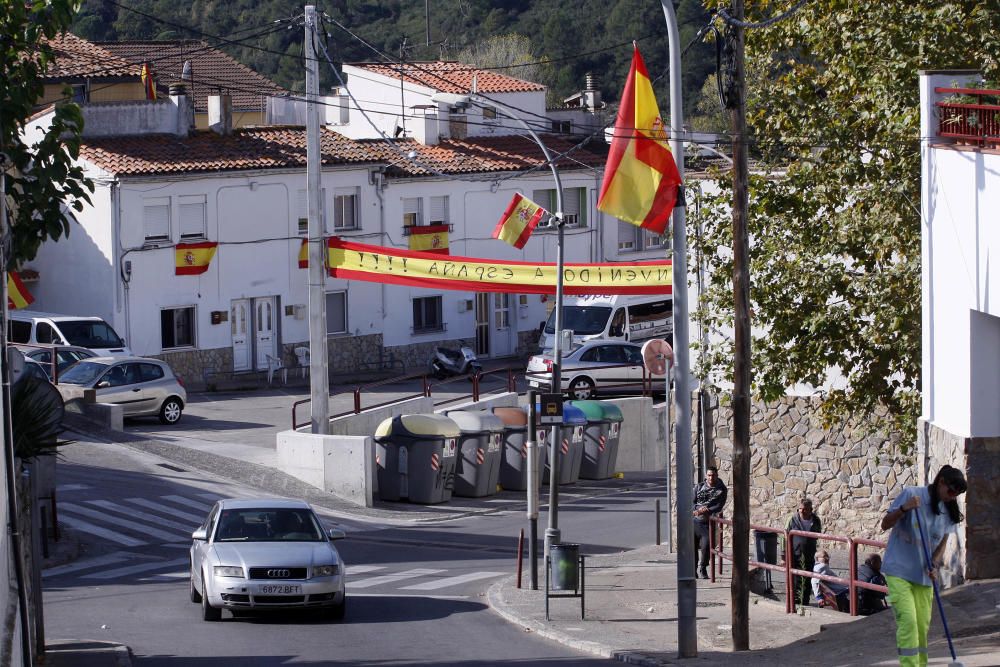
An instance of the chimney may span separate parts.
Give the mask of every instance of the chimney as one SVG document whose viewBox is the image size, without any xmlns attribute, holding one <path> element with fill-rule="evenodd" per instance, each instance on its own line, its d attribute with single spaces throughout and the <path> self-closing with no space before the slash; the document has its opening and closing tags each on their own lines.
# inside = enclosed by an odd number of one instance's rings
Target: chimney
<svg viewBox="0 0 1000 667">
<path fill-rule="evenodd" d="M 585 89 L 583 92 L 584 105 L 592 111 L 594 111 L 603 106 L 601 95 L 595 84 L 595 79 L 593 73 L 587 72 L 585 80 Z"/>
<path fill-rule="evenodd" d="M 170 101 L 176 106 L 177 122 L 175 132 L 178 136 L 188 136 L 192 125 L 193 113 L 193 106 L 187 95 L 187 89 L 184 83 L 171 83 L 169 86 L 169 95 Z"/>
<path fill-rule="evenodd" d="M 208 125 L 210 129 L 223 136 L 230 134 L 232 130 L 232 108 L 231 95 L 222 93 L 224 94 L 209 95 L 207 99 L 208 113 Z"/>
</svg>

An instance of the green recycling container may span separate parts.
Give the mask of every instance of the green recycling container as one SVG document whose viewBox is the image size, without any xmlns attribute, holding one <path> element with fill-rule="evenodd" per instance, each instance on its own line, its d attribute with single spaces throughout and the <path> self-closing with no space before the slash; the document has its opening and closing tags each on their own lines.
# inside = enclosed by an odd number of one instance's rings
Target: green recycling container
<svg viewBox="0 0 1000 667">
<path fill-rule="evenodd" d="M 461 431 L 455 421 L 445 416 L 433 414 L 399 415 L 385 420 L 376 429 L 374 436 L 379 497 L 383 500 L 396 501 L 404 499 L 421 504 L 437 504 L 450 500 L 455 482 L 457 444 Z"/>
<path fill-rule="evenodd" d="M 620 435 L 620 429 L 623 418 L 621 411 L 615 404 L 605 401 L 584 400 L 570 402 L 583 412 L 587 420 L 587 425 L 584 431 L 583 459 L 581 464 L 580 477 L 586 479 L 608 479 L 614 475 Z"/>
</svg>

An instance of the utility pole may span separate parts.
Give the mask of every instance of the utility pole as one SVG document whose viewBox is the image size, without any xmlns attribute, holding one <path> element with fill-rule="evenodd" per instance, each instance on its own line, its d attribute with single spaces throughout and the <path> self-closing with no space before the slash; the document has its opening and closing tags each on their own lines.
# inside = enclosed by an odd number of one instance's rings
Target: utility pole
<svg viewBox="0 0 1000 667">
<path fill-rule="evenodd" d="M 727 21 L 729 59 L 729 79 L 725 97 L 727 109 L 730 113 L 733 157 L 733 272 L 735 349 L 734 353 L 733 426 L 733 572 L 731 588 L 733 650 L 749 650 L 749 574 L 748 570 L 750 514 L 749 504 L 751 455 L 749 438 L 751 346 L 749 308 L 749 258 L 747 220 L 748 210 L 748 166 L 745 111 L 744 30 L 741 24 L 745 16 L 743 0 L 733 0 L 732 21 Z"/>
<path fill-rule="evenodd" d="M 329 434 L 329 383 L 326 326 L 325 275 L 327 262 L 325 255 L 326 246 L 323 226 L 321 178 L 321 149 L 318 99 L 319 93 L 319 77 L 316 41 L 318 33 L 316 6 L 306 5 L 305 12 L 304 52 L 306 69 L 307 122 L 306 132 L 307 136 L 306 162 L 308 213 L 308 257 L 310 369 L 311 407 L 311 434 Z"/>
<path fill-rule="evenodd" d="M 686 221 L 684 197 L 681 189 L 673 212 L 672 229 L 672 289 L 674 336 L 674 394 L 676 473 L 678 632 L 679 656 L 683 658 L 697 657 L 697 584 L 695 578 L 694 532 L 692 515 L 693 501 L 693 468 L 691 444 L 691 411 Z M 670 146 L 681 180 L 684 175 L 683 114 L 680 40 L 673 0 L 661 0 L 668 31 L 670 86 Z"/>
</svg>

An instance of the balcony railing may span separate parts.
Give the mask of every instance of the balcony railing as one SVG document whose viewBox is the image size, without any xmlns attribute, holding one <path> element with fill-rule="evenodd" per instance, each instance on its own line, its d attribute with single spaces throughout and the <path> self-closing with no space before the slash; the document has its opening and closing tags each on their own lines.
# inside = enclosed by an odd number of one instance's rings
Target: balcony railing
<svg viewBox="0 0 1000 667">
<path fill-rule="evenodd" d="M 938 136 L 952 138 L 958 143 L 995 147 L 1000 145 L 1000 90 L 976 88 L 949 88 L 937 87 L 934 92 L 945 97 L 936 103 L 939 119 Z"/>
</svg>

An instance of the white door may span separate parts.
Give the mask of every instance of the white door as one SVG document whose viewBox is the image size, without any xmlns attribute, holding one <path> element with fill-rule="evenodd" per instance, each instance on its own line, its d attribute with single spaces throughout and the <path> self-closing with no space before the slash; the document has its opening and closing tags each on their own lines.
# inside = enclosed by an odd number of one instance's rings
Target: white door
<svg viewBox="0 0 1000 667">
<path fill-rule="evenodd" d="M 231 301 L 231 311 L 230 316 L 233 353 L 233 371 L 247 371 L 252 369 L 251 358 L 251 345 L 249 337 L 250 323 L 250 301 L 246 298 Z"/>
<path fill-rule="evenodd" d="M 493 306 L 492 357 L 501 357 L 508 356 L 513 353 L 511 318 L 511 295 L 507 293 L 494 293 L 493 298 Z"/>
<path fill-rule="evenodd" d="M 255 334 L 256 354 L 256 369 L 265 371 L 268 367 L 267 357 L 277 357 L 276 350 L 277 341 L 276 335 L 275 297 L 259 297 L 253 299 L 254 316 L 253 321 Z"/>
</svg>

